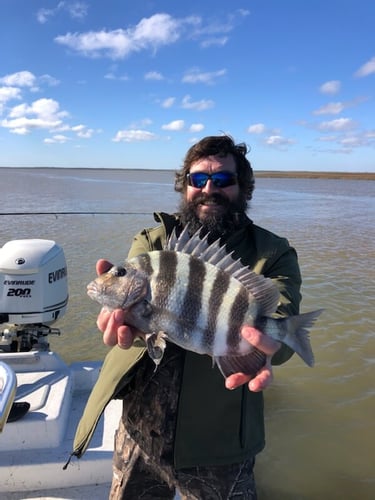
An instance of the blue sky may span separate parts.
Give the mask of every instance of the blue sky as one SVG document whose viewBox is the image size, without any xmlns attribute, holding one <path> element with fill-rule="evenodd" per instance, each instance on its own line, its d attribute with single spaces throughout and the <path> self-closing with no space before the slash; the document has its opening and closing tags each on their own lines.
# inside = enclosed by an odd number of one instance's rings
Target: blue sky
<svg viewBox="0 0 375 500">
<path fill-rule="evenodd" d="M 256 170 L 375 171 L 375 2 L 371 0 L 210 0 L 170 1 L 84 0 L 0 0 L 0 166 L 31 166 L 118 168 L 179 168 L 187 148 L 202 136 L 229 133 L 238 142 L 245 142 L 252 148 L 249 158 Z"/>
</svg>

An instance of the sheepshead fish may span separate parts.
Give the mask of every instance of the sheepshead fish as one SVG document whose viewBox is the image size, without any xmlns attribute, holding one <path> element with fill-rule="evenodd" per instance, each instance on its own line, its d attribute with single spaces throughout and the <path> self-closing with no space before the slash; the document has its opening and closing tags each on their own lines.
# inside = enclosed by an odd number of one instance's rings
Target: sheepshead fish
<svg viewBox="0 0 375 500">
<path fill-rule="evenodd" d="M 210 355 L 225 377 L 240 371 L 253 377 L 266 362 L 266 355 L 249 344 L 240 334 L 241 326 L 247 324 L 256 328 L 291 347 L 309 366 L 313 366 L 314 358 L 307 328 L 311 327 L 321 310 L 289 317 L 275 319 L 270 316 L 276 311 L 279 300 L 279 290 L 271 279 L 255 273 L 233 258 L 218 241 L 208 245 L 207 236 L 201 239 L 197 233 L 190 237 L 186 227 L 178 238 L 174 232 L 163 250 L 144 253 L 126 261 L 123 265 L 114 267 L 90 283 L 87 288 L 88 296 L 109 309 L 121 308 L 126 311 L 126 323 L 145 333 L 145 339 L 149 355 L 158 366 L 163 355 L 167 340 L 183 348 L 197 353 Z"/>
</svg>

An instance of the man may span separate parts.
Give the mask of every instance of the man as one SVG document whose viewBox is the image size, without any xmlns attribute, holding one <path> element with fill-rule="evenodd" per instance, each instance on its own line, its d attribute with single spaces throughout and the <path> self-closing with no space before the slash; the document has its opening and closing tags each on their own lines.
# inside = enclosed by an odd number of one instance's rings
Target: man
<svg viewBox="0 0 375 500">
<path fill-rule="evenodd" d="M 253 379 L 242 373 L 233 374 L 224 381 L 222 375 L 209 357 L 186 351 L 172 344 L 168 345 L 162 361 L 157 370 L 137 338 L 137 331 L 126 325 L 126 314 L 121 310 L 110 312 L 103 308 L 97 320 L 105 344 L 114 346 L 105 363 L 97 386 L 102 383 L 101 396 L 107 390 L 114 397 L 123 397 L 123 414 L 116 434 L 113 481 L 110 499 L 173 499 L 177 489 L 182 498 L 191 500 L 236 499 L 257 499 L 253 472 L 254 458 L 264 447 L 263 391 L 272 381 L 272 364 L 284 363 L 293 353 L 289 348 L 249 326 L 243 326 L 241 333 L 246 340 L 269 356 L 266 364 Z M 276 317 L 298 314 L 301 278 L 296 254 L 287 241 L 253 224 L 245 214 L 254 188 L 253 170 L 246 157 L 247 149 L 244 144 L 236 145 L 229 136 L 214 136 L 202 139 L 187 152 L 182 169 L 176 173 L 175 189 L 183 194 L 178 215 L 156 214 L 157 227 L 144 230 L 135 237 L 129 253 L 130 257 L 155 249 L 161 249 L 172 229 L 181 230 L 187 223 L 193 232 L 200 227 L 212 240 L 219 237 L 228 250 L 246 266 L 274 280 L 280 290 L 281 298 Z M 97 264 L 98 275 L 105 272 L 112 264 L 101 259 Z M 120 355 L 127 358 L 121 370 Z M 110 390 L 108 381 L 111 377 L 114 381 Z"/>
</svg>

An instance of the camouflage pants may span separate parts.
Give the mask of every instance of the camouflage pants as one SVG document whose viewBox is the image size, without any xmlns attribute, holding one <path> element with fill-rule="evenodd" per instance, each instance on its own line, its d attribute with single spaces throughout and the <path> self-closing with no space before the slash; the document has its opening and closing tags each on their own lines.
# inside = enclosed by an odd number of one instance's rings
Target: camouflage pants
<svg viewBox="0 0 375 500">
<path fill-rule="evenodd" d="M 253 470 L 254 460 L 249 460 L 239 464 L 204 467 L 195 467 L 176 471 L 173 467 L 167 465 L 161 466 L 149 459 L 127 433 L 121 422 L 116 437 L 112 486 L 109 498 L 113 500 L 164 500 L 173 499 L 177 490 L 182 500 L 253 500 L 257 499 Z"/>
</svg>

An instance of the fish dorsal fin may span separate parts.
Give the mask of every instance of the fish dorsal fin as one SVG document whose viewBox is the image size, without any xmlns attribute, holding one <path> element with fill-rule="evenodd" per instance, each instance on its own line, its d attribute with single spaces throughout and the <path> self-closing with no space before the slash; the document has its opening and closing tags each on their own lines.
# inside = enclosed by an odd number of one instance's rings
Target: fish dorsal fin
<svg viewBox="0 0 375 500">
<path fill-rule="evenodd" d="M 167 240 L 165 247 L 166 250 L 181 251 L 189 240 L 190 238 L 188 230 L 188 229 L 187 225 L 183 230 L 179 236 L 177 236 L 176 229 L 175 227 Z"/>
<path fill-rule="evenodd" d="M 200 236 L 200 229 L 190 237 L 189 232 L 189 226 L 187 225 L 178 238 L 174 229 L 171 236 L 167 242 L 166 249 L 195 256 L 205 262 L 208 262 L 224 270 L 225 270 L 226 265 L 224 261 L 229 255 L 224 246 L 220 246 L 219 239 L 210 244 L 208 242 L 208 233 L 202 239 Z M 232 257 L 229 262 L 231 263 L 235 262 Z M 239 264 L 240 268 L 243 268 L 240 262 Z M 223 262 L 221 266 L 219 262 Z"/>
<path fill-rule="evenodd" d="M 278 288 L 272 280 L 256 273 L 247 267 L 243 266 L 240 260 L 235 260 L 232 253 L 227 252 L 225 246 L 220 246 L 219 239 L 209 245 L 207 234 L 201 239 L 199 230 L 191 236 L 189 234 L 189 226 L 186 226 L 178 237 L 174 229 L 166 245 L 166 249 L 195 256 L 201 260 L 215 266 L 228 274 L 240 282 L 256 300 L 259 307 L 258 314 L 266 316 L 275 312 L 277 308 L 280 294 Z"/>
</svg>

